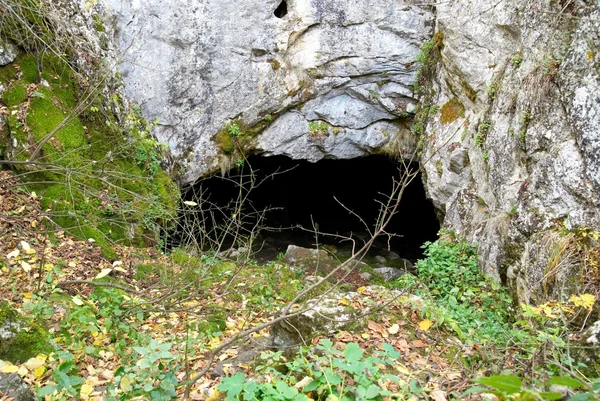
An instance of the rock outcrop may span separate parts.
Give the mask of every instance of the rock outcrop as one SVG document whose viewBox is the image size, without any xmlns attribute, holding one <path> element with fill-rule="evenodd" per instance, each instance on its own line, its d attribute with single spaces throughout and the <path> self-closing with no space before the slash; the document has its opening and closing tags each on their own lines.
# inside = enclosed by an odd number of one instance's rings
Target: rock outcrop
<svg viewBox="0 0 600 401">
<path fill-rule="evenodd" d="M 493 4 L 483 0 L 442 2 L 433 8 L 408 1 L 288 0 L 283 13 L 280 0 L 205 0 L 197 2 L 106 0 L 107 13 L 113 16 L 123 60 L 122 73 L 129 97 L 139 103 L 148 118 L 161 118 L 155 134 L 183 160 L 185 171 L 184 184 L 220 169 L 227 170 L 237 159 L 255 153 L 316 161 L 322 158 L 352 158 L 382 152 L 405 156 L 421 145 L 425 184 L 445 226 L 479 243 L 481 261 L 487 274 L 499 277 L 510 285 L 520 301 L 532 302 L 571 291 L 586 260 L 582 248 L 597 246 L 590 234 L 600 228 L 600 31 L 598 6 L 589 2 L 503 1 Z M 417 56 L 424 45 L 438 55 L 434 61 Z M 431 63 L 415 83 L 422 62 Z"/>
<path fill-rule="evenodd" d="M 569 8 L 541 1 L 505 1 L 492 5 L 485 1 L 456 1 L 438 4 L 436 12 L 438 37 L 443 37 L 437 71 L 433 76 L 433 85 L 428 94 L 430 117 L 426 129 L 423 165 L 427 173 L 426 188 L 442 217 L 444 226 L 454 229 L 479 243 L 479 254 L 486 273 L 505 278 L 521 301 L 532 302 L 547 297 L 556 297 L 572 288 L 584 264 L 576 246 L 595 246 L 585 234 L 600 228 L 600 36 L 598 7 L 571 2 Z"/>
<path fill-rule="evenodd" d="M 129 96 L 139 104 L 147 118 L 160 120 L 156 135 L 184 160 L 185 171 L 184 181 L 188 183 L 220 168 L 227 169 L 232 161 L 250 152 L 316 161 L 323 158 L 353 158 L 376 152 L 390 151 L 396 154 L 411 154 L 416 144 L 408 126 L 416 103 L 411 87 L 419 67 L 415 61 L 421 45 L 432 34 L 434 17 L 432 7 L 413 5 L 411 1 L 360 0 L 287 0 L 287 14 L 275 13 L 282 0 L 250 0 L 236 1 L 208 0 L 197 2 L 153 0 L 142 3 L 131 0 L 105 0 L 110 12 L 114 14 L 122 52 L 122 73 Z"/>
</svg>

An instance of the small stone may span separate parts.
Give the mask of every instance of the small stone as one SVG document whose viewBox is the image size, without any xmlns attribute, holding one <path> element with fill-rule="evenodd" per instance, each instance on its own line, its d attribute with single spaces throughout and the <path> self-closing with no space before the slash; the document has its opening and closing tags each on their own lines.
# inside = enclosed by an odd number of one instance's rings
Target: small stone
<svg viewBox="0 0 600 401">
<path fill-rule="evenodd" d="M 16 58 L 18 53 L 17 48 L 13 45 L 7 42 L 0 41 L 0 66 L 4 66 L 9 64 L 13 62 Z"/>
<path fill-rule="evenodd" d="M 391 260 L 395 260 L 400 259 L 400 256 L 396 253 L 392 251 L 389 251 L 387 255 L 387 259 Z"/>
<path fill-rule="evenodd" d="M 374 258 L 376 262 L 380 263 L 385 265 L 387 263 L 387 259 L 385 257 L 378 255 Z"/>
<path fill-rule="evenodd" d="M 381 267 L 383 268 L 378 268 L 374 269 L 375 272 L 383 277 L 384 281 L 390 281 L 400 277 L 406 273 L 404 270 L 396 268 L 390 267 Z"/>
<path fill-rule="evenodd" d="M 364 272 L 360 274 L 360 277 L 365 280 L 367 281 L 371 280 L 372 276 L 373 275 L 367 272 Z"/>
</svg>

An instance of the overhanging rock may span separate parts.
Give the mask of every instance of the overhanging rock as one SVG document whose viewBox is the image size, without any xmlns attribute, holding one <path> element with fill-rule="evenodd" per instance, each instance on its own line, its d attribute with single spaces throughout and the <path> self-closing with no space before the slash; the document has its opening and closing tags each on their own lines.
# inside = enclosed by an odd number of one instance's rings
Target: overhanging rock
<svg viewBox="0 0 600 401">
<path fill-rule="evenodd" d="M 145 116 L 161 119 L 156 132 L 161 141 L 168 144 L 175 154 L 185 159 L 185 183 L 217 169 L 224 159 L 236 158 L 238 148 L 314 161 L 324 158 L 351 158 L 388 149 L 396 154 L 408 154 L 414 149 L 415 142 L 407 128 L 416 101 L 410 88 L 418 68 L 415 59 L 423 42 L 432 35 L 434 15 L 430 7 L 414 5 L 407 1 L 364 0 L 288 0 L 285 15 L 275 13 L 280 0 L 200 1 L 150 0 L 142 3 L 132 0 L 106 0 L 111 13 L 115 14 L 123 60 L 122 73 L 129 97 L 141 105 Z M 240 138 L 229 138 L 228 126 L 240 127 Z"/>
</svg>

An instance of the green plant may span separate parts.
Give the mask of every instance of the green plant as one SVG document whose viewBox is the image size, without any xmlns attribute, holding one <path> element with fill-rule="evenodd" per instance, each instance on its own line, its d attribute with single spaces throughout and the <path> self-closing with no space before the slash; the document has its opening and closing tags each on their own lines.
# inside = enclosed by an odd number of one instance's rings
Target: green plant
<svg viewBox="0 0 600 401">
<path fill-rule="evenodd" d="M 568 401 L 575 401 L 600 400 L 600 380 L 595 380 L 587 384 L 571 376 L 558 376 L 552 377 L 544 381 L 538 380 L 534 380 L 532 384 L 525 383 L 518 377 L 514 375 L 491 375 L 493 376 L 478 378 L 472 381 L 489 387 L 493 389 L 492 393 L 501 400 L 529 400 L 533 401 L 540 400 L 561 400 L 566 398 L 560 393 L 552 390 L 552 386 L 559 386 L 570 389 L 568 391 L 578 391 L 576 394 L 569 396 Z M 479 392 L 487 391 L 485 387 L 473 387 L 462 395 Z"/>
<path fill-rule="evenodd" d="M 498 81 L 494 81 L 487 89 L 487 92 L 489 100 L 492 101 L 494 100 L 500 87 L 500 83 Z"/>
<path fill-rule="evenodd" d="M 273 120 L 273 118 L 271 114 L 268 114 L 264 116 L 264 121 L 268 122 L 272 122 Z"/>
<path fill-rule="evenodd" d="M 297 357 L 285 365 L 288 371 L 286 375 L 279 373 L 272 362 L 264 366 L 264 371 L 272 375 L 272 381 L 265 382 L 248 379 L 241 372 L 224 379 L 218 388 L 226 393 L 226 401 L 243 400 L 307 401 L 311 399 L 326 400 L 380 400 L 393 394 L 384 384 L 386 381 L 399 384 L 400 380 L 391 370 L 400 354 L 389 344 L 382 344 L 383 351 L 376 351 L 372 356 L 367 356 L 357 343 L 349 343 L 341 351 L 335 348 L 329 339 L 324 339 L 314 348 L 306 349 Z M 280 356 L 274 355 L 278 363 Z M 416 385 L 413 390 L 420 391 Z M 310 399 L 306 394 L 312 394 Z M 407 387 L 405 391 L 411 391 Z"/>
<path fill-rule="evenodd" d="M 309 130 L 309 134 L 312 136 L 320 136 L 327 135 L 327 134 L 329 130 L 329 124 L 328 124 L 324 121 L 311 121 L 308 126 Z"/>
<path fill-rule="evenodd" d="M 232 138 L 236 138 L 240 136 L 241 134 L 241 129 L 239 125 L 235 123 L 231 123 L 227 128 L 227 131 L 230 137 Z"/>
<path fill-rule="evenodd" d="M 488 151 L 484 151 L 482 154 L 482 156 L 483 160 L 487 162 L 489 159 L 489 153 Z"/>
<path fill-rule="evenodd" d="M 511 61 L 512 65 L 515 69 L 518 68 L 521 64 L 523 60 L 523 56 L 520 54 L 514 55 Z"/>
</svg>

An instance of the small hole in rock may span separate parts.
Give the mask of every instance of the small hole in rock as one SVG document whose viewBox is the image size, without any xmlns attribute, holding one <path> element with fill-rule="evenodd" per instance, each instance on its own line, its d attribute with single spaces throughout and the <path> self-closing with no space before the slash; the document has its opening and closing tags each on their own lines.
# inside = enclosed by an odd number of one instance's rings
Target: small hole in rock
<svg viewBox="0 0 600 401">
<path fill-rule="evenodd" d="M 279 4 L 279 5 L 274 12 L 274 15 L 278 18 L 282 18 L 286 16 L 288 12 L 287 6 L 287 2 L 284 0 Z"/>
</svg>

